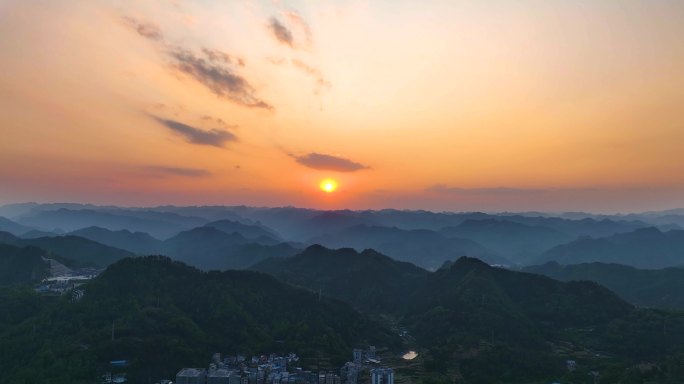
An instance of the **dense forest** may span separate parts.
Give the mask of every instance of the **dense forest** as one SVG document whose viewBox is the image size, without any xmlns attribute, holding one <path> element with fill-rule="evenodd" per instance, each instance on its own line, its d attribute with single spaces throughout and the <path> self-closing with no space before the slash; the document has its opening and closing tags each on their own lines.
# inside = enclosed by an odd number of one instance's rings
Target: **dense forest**
<svg viewBox="0 0 684 384">
<path fill-rule="evenodd" d="M 68 295 L 61 298 L 44 298 L 22 290 L 4 290 L 1 303 L 3 316 L 0 339 L 3 346 L 0 367 L 3 372 L 0 383 L 61 383 L 92 382 L 96 376 L 100 365 L 111 360 L 125 359 L 133 362 L 129 370 L 131 382 L 147 382 L 148 378 L 172 377 L 180 367 L 193 364 L 203 366 L 212 352 L 255 353 L 266 351 L 285 352 L 294 351 L 304 356 L 323 356 L 331 364 L 342 365 L 356 343 L 374 344 L 398 347 L 399 339 L 388 331 L 341 302 L 329 299 L 319 300 L 318 296 L 305 290 L 290 287 L 266 275 L 247 271 L 203 272 L 167 258 L 153 256 L 119 261 L 84 287 L 86 293 L 82 300 L 73 303 Z"/>
</svg>

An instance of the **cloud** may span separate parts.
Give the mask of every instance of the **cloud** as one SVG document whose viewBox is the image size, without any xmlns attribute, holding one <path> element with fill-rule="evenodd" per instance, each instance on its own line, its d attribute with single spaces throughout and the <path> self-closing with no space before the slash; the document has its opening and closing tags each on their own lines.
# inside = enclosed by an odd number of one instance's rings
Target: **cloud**
<svg viewBox="0 0 684 384">
<path fill-rule="evenodd" d="M 244 67 L 244 63 L 243 59 L 230 55 L 227 53 L 219 50 L 206 48 L 202 48 L 202 51 L 210 62 L 222 62 L 228 64 L 233 64 L 235 63 L 239 65 Z"/>
<path fill-rule="evenodd" d="M 237 74 L 228 66 L 201 57 L 188 50 L 177 48 L 170 52 L 170 56 L 174 62 L 174 67 L 179 71 L 193 78 L 206 87 L 219 97 L 225 98 L 247 107 L 253 108 L 274 109 L 271 105 L 260 99 L 256 96 L 254 90 L 247 80 Z"/>
<path fill-rule="evenodd" d="M 194 144 L 214 146 L 217 147 L 224 147 L 227 142 L 236 141 L 237 137 L 229 131 L 216 129 L 212 129 L 207 131 L 173 120 L 154 117 L 155 120 L 169 129 L 185 138 L 189 142 Z"/>
<path fill-rule="evenodd" d="M 208 115 L 203 115 L 200 119 L 204 122 L 212 123 L 221 125 L 222 126 L 228 128 L 234 128 L 237 126 L 233 125 L 230 125 L 227 123 L 222 119 L 217 117 L 213 117 Z"/>
<path fill-rule="evenodd" d="M 204 169 L 188 168 L 175 167 L 159 166 L 149 166 L 144 168 L 155 175 L 162 175 L 160 176 L 169 175 L 173 176 L 194 177 L 198 178 L 201 177 L 206 177 L 212 175 L 209 171 Z"/>
<path fill-rule="evenodd" d="M 134 29 L 139 35 L 148 39 L 156 41 L 162 41 L 164 38 L 162 33 L 159 27 L 155 24 L 150 23 L 146 22 L 142 22 L 134 18 L 130 17 L 123 17 L 123 21 L 130 27 Z"/>
<path fill-rule="evenodd" d="M 426 191 L 431 192 L 467 196 L 480 196 L 484 195 L 491 196 L 511 196 L 518 195 L 541 194 L 549 193 L 552 190 L 544 189 L 533 189 L 516 188 L 502 187 L 480 188 L 471 188 L 451 187 L 441 184 L 437 184 L 426 189 Z"/>
<path fill-rule="evenodd" d="M 272 32 L 274 36 L 280 43 L 288 45 L 291 47 L 294 47 L 294 40 L 292 32 L 285 26 L 276 18 L 272 17 L 269 22 L 268 28 Z"/>
<path fill-rule="evenodd" d="M 301 15 L 294 11 L 285 11 L 284 15 L 290 22 L 292 24 L 299 28 L 303 32 L 306 39 L 307 45 L 310 45 L 312 40 L 312 36 L 310 28 L 308 24 Z"/>
<path fill-rule="evenodd" d="M 216 49 L 202 48 L 200 54 L 165 41 L 164 37 L 158 26 L 129 17 L 123 17 L 124 23 L 135 31 L 141 36 L 155 42 L 157 46 L 165 55 L 173 69 L 190 77 L 207 88 L 216 95 L 246 107 L 273 110 L 273 106 L 257 97 L 254 89 L 246 79 L 237 73 L 237 67 L 244 67 L 245 63 L 242 59 Z"/>
<path fill-rule="evenodd" d="M 319 93 L 322 88 L 330 88 L 331 86 L 330 81 L 326 80 L 322 73 L 317 69 L 313 67 L 308 65 L 301 61 L 297 59 L 292 59 L 292 64 L 298 69 L 308 75 L 314 78 L 315 82 L 316 82 L 315 93 Z"/>
<path fill-rule="evenodd" d="M 345 158 L 324 154 L 314 153 L 310 153 L 306 155 L 300 156 L 291 155 L 298 163 L 307 167 L 319 170 L 325 170 L 341 172 L 352 172 L 367 169 L 370 167 Z"/>
</svg>

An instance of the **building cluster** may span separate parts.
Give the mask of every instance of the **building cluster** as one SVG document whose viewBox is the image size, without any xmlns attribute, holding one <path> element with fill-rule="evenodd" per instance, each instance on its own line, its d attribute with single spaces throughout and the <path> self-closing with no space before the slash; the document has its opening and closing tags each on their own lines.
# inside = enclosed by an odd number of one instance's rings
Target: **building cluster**
<svg viewBox="0 0 684 384">
<path fill-rule="evenodd" d="M 340 370 L 341 384 L 357 384 L 360 375 L 363 369 L 380 364 L 380 360 L 377 356 L 377 352 L 375 346 L 371 346 L 366 349 L 354 348 L 352 352 L 352 361 L 347 362 Z"/>
<path fill-rule="evenodd" d="M 275 354 L 256 356 L 247 359 L 243 355 L 223 356 L 219 353 L 214 354 L 208 368 L 183 368 L 176 375 L 174 384 L 357 384 L 360 373 L 369 367 L 369 364 L 377 365 L 380 361 L 376 356 L 375 346 L 367 349 L 353 349 L 353 361 L 347 362 L 340 370 L 339 374 L 329 371 L 314 372 L 296 367 L 299 358 L 294 352 L 282 357 Z M 394 384 L 394 375 L 392 369 L 375 367 L 370 370 L 371 384 Z M 169 384 L 171 380 L 161 380 L 159 384 Z"/>
<path fill-rule="evenodd" d="M 98 275 L 99 270 L 88 268 L 75 271 L 70 271 L 70 273 L 51 277 L 45 279 L 34 288 L 36 292 L 46 295 L 64 295 L 84 284 L 89 280 Z M 79 300 L 82 296 L 82 292 L 76 295 L 80 296 L 74 299 Z"/>
<path fill-rule="evenodd" d="M 36 292 L 46 295 L 63 295 L 84 283 L 82 281 L 78 281 L 66 279 L 56 279 L 54 280 L 46 280 L 42 282 L 35 289 Z"/>
<path fill-rule="evenodd" d="M 297 355 L 292 353 L 286 356 L 268 355 L 254 356 L 249 359 L 241 355 L 222 357 L 220 353 L 215 353 L 208 368 L 184 368 L 177 373 L 175 384 L 319 384 L 319 376 L 310 371 L 306 371 L 292 367 L 299 359 Z M 342 384 L 337 381 L 328 384 Z"/>
</svg>

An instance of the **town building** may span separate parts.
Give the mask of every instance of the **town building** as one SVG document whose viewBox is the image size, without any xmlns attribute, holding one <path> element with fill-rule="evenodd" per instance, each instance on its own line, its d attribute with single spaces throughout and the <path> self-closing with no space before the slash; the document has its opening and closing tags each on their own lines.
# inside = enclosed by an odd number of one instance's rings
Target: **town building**
<svg viewBox="0 0 684 384">
<path fill-rule="evenodd" d="M 184 368 L 176 374 L 176 384 L 206 384 L 206 380 L 207 376 L 206 374 L 206 370 L 202 368 Z"/>
<path fill-rule="evenodd" d="M 393 369 L 389 368 L 375 368 L 371 370 L 371 384 L 394 384 L 394 374 Z"/>
</svg>

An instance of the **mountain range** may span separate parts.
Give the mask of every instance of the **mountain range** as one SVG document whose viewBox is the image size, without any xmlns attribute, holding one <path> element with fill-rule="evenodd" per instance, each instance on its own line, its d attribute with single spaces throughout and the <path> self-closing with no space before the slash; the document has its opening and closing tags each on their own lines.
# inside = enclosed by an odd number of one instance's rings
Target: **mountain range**
<svg viewBox="0 0 684 384">
<path fill-rule="evenodd" d="M 21 290 L 0 288 L 0 313 L 9 310 L 22 316 L 0 315 L 0 343 L 7 347 L 0 362 L 3 373 L 0 383 L 51 381 L 55 383 L 87 381 L 104 361 L 130 359 L 129 377 L 135 380 L 172 375 L 179 366 L 199 364 L 213 351 L 294 351 L 309 358 L 319 356 L 305 364 L 330 364 L 334 366 L 347 359 L 352 346 L 373 344 L 397 354 L 408 346 L 419 351 L 421 369 L 432 377 L 467 383 L 523 383 L 555 380 L 574 381 L 598 368 L 607 382 L 621 382 L 630 377 L 647 378 L 656 373 L 666 378 L 680 362 L 674 357 L 684 355 L 684 313 L 636 308 L 597 282 L 583 281 L 562 282 L 537 274 L 494 267 L 473 257 L 462 257 L 432 272 L 372 250 L 358 252 L 350 248 L 332 250 L 315 244 L 294 255 L 280 255 L 251 264 L 251 271 L 204 272 L 162 256 L 128 257 L 110 264 L 102 274 L 80 288 L 85 292 L 83 300 L 72 302 L 69 297 L 40 299 Z M 177 241 L 190 238 L 200 251 L 202 243 L 213 243 L 213 238 L 247 241 L 244 236 L 222 232 L 212 226 L 202 227 L 180 234 Z M 652 362 L 655 370 L 637 374 L 631 367 L 643 361 Z M 575 374 L 565 369 L 565 359 L 578 360 L 580 367 Z M 14 247 L 5 253 L 29 252 L 32 248 Z M 18 362 L 33 359 L 30 371 Z M 605 369 L 607 355 L 613 368 Z"/>
<path fill-rule="evenodd" d="M 555 261 L 561 264 L 575 264 L 592 262 L 615 263 L 633 266 L 639 268 L 663 268 L 673 266 L 684 266 L 684 230 L 671 230 L 664 233 L 655 227 L 639 228 L 634 231 L 600 238 L 588 237 L 578 239 L 566 244 L 556 246 L 548 250 L 535 260 L 535 264 L 542 264 L 549 261 Z"/>
<path fill-rule="evenodd" d="M 525 267 L 523 271 L 544 275 L 560 281 L 576 281 L 580 280 L 596 282 L 610 289 L 626 300 L 634 305 L 641 307 L 684 309 L 684 285 L 684 267 L 673 267 L 661 269 L 640 269 L 620 264 L 590 263 L 567 265 L 562 265 L 555 262 L 550 262 L 542 265 Z"/>
</svg>

